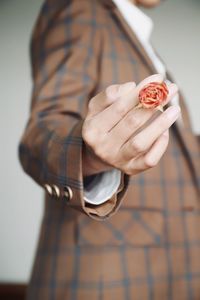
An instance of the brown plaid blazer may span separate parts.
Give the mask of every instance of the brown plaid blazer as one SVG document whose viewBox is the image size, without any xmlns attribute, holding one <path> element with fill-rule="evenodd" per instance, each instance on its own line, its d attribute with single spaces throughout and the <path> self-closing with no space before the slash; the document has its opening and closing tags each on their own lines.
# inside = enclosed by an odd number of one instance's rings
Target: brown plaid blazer
<svg viewBox="0 0 200 300">
<path fill-rule="evenodd" d="M 133 177 L 129 177 L 123 174 L 120 187 L 116 194 L 106 203 L 98 206 L 86 205 L 83 199 L 83 183 L 81 156 L 82 146 L 81 127 L 87 111 L 88 100 L 109 85 L 133 80 L 138 82 L 156 71 L 141 45 L 111 0 L 48 0 L 43 5 L 33 33 L 31 48 L 32 65 L 34 85 L 30 117 L 20 144 L 20 158 L 24 169 L 37 182 L 42 186 L 46 185 L 47 189 L 44 214 L 39 243 L 27 296 L 29 300 L 83 300 L 87 299 L 98 300 L 168 300 L 195 300 L 200 299 L 200 201 L 199 193 L 200 157 L 196 138 L 192 133 L 186 109 L 181 96 L 181 103 L 184 126 L 173 125 L 170 131 L 170 143 L 166 153 L 158 165 L 150 170 Z"/>
</svg>

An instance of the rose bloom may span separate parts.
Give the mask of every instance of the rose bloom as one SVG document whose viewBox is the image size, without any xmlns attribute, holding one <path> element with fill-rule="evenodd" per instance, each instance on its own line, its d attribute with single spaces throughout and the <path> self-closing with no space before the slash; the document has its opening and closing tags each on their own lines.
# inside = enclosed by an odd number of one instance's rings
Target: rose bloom
<svg viewBox="0 0 200 300">
<path fill-rule="evenodd" d="M 139 106 L 145 108 L 155 108 L 163 105 L 169 93 L 169 91 L 166 84 L 164 83 L 152 82 L 144 86 L 144 87 L 139 93 Z"/>
</svg>

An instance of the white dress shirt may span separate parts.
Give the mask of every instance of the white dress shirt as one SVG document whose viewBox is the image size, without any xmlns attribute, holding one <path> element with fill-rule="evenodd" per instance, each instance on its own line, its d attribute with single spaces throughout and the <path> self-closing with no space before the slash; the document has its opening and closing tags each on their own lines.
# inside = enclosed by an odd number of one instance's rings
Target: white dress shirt
<svg viewBox="0 0 200 300">
<path fill-rule="evenodd" d="M 112 0 L 116 5 L 120 11 L 127 23 L 134 32 L 141 44 L 143 45 L 144 49 L 154 65 L 158 73 L 165 75 L 166 71 L 165 67 L 161 61 L 156 54 L 151 45 L 150 40 L 151 35 L 153 28 L 153 21 L 146 15 L 136 6 L 128 0 Z M 89 185 L 84 188 L 84 200 L 89 203 L 97 205 L 103 203 L 109 199 L 117 190 L 119 186 L 121 177 L 121 173 L 118 169 L 114 169 L 110 171 L 96 175 Z M 179 100 L 177 95 L 173 100 L 173 104 L 178 104 Z"/>
</svg>

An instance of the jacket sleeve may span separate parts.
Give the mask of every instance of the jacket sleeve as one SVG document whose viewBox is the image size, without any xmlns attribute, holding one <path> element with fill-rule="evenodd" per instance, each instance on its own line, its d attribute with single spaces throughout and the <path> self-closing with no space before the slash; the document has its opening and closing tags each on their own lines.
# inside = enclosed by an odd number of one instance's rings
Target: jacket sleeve
<svg viewBox="0 0 200 300">
<path fill-rule="evenodd" d="M 66 202 L 66 210 L 69 206 L 87 214 L 94 219 L 101 220 L 111 216 L 118 208 L 127 185 L 127 178 L 122 174 L 119 189 L 108 201 L 100 205 L 86 204 L 83 197 L 82 154 L 82 124 L 87 111 L 88 101 L 95 94 L 95 89 L 98 84 L 98 73 L 101 44 L 100 31 L 92 24 L 94 16 L 91 7 L 87 7 L 87 1 L 58 1 L 55 9 L 55 1 L 48 0 L 44 5 L 39 16 L 33 33 L 31 45 L 31 54 L 33 85 L 32 100 L 30 117 L 19 146 L 19 156 L 24 170 L 52 196 Z"/>
</svg>

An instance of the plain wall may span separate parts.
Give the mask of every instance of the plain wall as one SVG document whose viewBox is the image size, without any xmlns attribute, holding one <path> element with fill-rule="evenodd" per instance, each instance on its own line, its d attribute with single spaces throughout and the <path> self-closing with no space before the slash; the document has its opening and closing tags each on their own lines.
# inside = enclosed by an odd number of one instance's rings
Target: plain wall
<svg viewBox="0 0 200 300">
<path fill-rule="evenodd" d="M 0 127 L 1 141 L 0 152 L 1 166 L 0 179 L 1 185 L 0 196 L 0 281 L 19 282 L 27 282 L 29 278 L 37 242 L 43 207 L 43 191 L 29 177 L 24 174 L 18 161 L 17 148 L 24 127 L 28 117 L 30 101 L 31 86 L 29 56 L 29 44 L 30 34 L 42 0 L 0 0 L 0 92 L 1 110 Z M 153 17 L 155 24 L 155 30 L 153 36 L 153 43 L 171 71 L 184 92 L 190 111 L 194 131 L 200 134 L 200 120 L 199 115 L 200 109 L 199 92 L 199 79 L 200 61 L 199 57 L 200 49 L 200 2 L 196 0 L 168 0 L 158 8 L 147 13 Z"/>
<path fill-rule="evenodd" d="M 0 177 L 0 275 L 0 281 L 19 282 L 25 282 L 28 280 L 35 250 L 43 205 L 42 194 L 42 189 L 37 186 L 21 169 L 18 159 L 17 147 L 24 127 L 27 120 L 29 110 L 31 87 L 28 45 L 32 27 L 42 0 L 0 0 L 0 99 L 1 103 L 0 134 L 1 138 L 0 151 L 0 164 L 1 168 Z"/>
<path fill-rule="evenodd" d="M 196 134 L 200 134 L 200 98 L 199 94 L 200 76 L 199 70 L 200 70 L 200 0 L 163 0 L 164 2 L 155 9 L 145 11 L 148 15 L 152 17 L 155 23 L 155 27 L 152 40 L 153 44 L 158 52 L 167 64 L 167 67 L 173 75 L 184 94 L 189 111 L 193 129 Z"/>
</svg>

